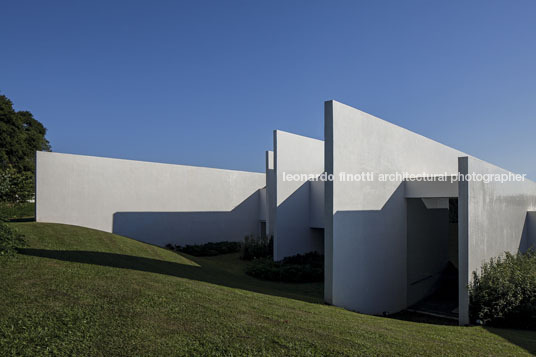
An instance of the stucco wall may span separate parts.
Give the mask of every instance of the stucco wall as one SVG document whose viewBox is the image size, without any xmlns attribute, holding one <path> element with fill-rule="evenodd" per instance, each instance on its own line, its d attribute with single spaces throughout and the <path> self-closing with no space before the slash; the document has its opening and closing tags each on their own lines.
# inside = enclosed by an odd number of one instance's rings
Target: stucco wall
<svg viewBox="0 0 536 357">
<path fill-rule="evenodd" d="M 468 322 L 468 306 L 467 285 L 471 280 L 473 272 L 478 270 L 483 262 L 501 255 L 506 251 L 514 253 L 528 249 L 531 244 L 529 233 L 529 225 L 527 212 L 536 210 L 536 183 L 527 180 L 523 182 L 502 182 L 464 181 L 459 184 L 459 210 L 460 221 L 459 225 L 460 243 L 459 251 L 460 279 L 459 283 L 460 295 L 460 321 L 463 325 Z M 458 160 L 461 174 L 508 174 L 508 171 L 472 157 L 463 157 Z"/>
<path fill-rule="evenodd" d="M 325 182 L 321 180 L 318 180 L 309 182 L 310 196 L 309 217 L 310 223 L 310 227 L 323 229 L 325 225 L 324 224 L 324 217 L 325 195 Z"/>
<path fill-rule="evenodd" d="M 309 182 L 297 181 L 289 181 L 284 179 L 284 174 L 307 174 L 320 175 L 324 169 L 324 142 L 322 141 L 277 130 L 274 134 L 274 150 L 276 182 L 276 208 L 274 232 L 274 259 L 279 260 L 292 255 L 314 251 L 323 252 L 323 238 L 321 232 L 310 227 L 310 191 Z"/>
<path fill-rule="evenodd" d="M 267 192 L 266 188 L 263 188 L 259 190 L 259 220 L 262 221 L 267 222 L 268 218 L 268 207 L 267 196 Z M 267 234 L 268 230 L 266 226 L 266 231 L 263 233 Z"/>
<path fill-rule="evenodd" d="M 340 173 L 352 173 L 371 172 L 376 174 L 402 172 L 433 175 L 456 174 L 458 169 L 457 160 L 463 153 L 336 101 L 327 101 L 325 107 L 326 172 L 334 175 L 335 181 L 326 183 L 326 224 L 325 237 L 326 263 L 325 300 L 330 303 L 365 313 L 376 314 L 399 311 L 407 306 L 407 287 L 406 206 L 403 182 L 368 182 L 364 181 L 342 182 L 337 179 Z"/>
<path fill-rule="evenodd" d="M 273 237 L 274 233 L 274 226 L 276 210 L 276 192 L 275 190 L 276 182 L 274 158 L 274 151 L 266 151 L 265 155 L 266 169 L 266 186 L 267 208 L 267 233 L 268 237 Z"/>
<path fill-rule="evenodd" d="M 38 152 L 36 160 L 37 169 L 36 184 L 36 221 L 71 224 L 117 233 L 154 244 L 189 244 L 228 240 L 241 241 L 246 234 L 259 234 L 259 189 L 265 186 L 265 174 L 197 167 L 44 152 Z"/>
<path fill-rule="evenodd" d="M 527 216 L 528 226 L 528 230 L 529 240 L 530 246 L 536 246 L 536 211 L 530 211 L 532 212 L 528 212 Z"/>
</svg>

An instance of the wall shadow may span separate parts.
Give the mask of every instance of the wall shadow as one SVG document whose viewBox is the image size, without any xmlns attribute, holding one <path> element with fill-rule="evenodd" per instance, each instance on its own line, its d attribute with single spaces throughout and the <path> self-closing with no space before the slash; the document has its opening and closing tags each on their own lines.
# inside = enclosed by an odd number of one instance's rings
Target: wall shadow
<svg viewBox="0 0 536 357">
<path fill-rule="evenodd" d="M 26 217 L 24 218 L 14 218 L 7 220 L 10 222 L 16 223 L 27 222 L 34 222 L 36 221 L 35 217 Z"/>
<path fill-rule="evenodd" d="M 303 254 L 315 251 L 324 255 L 324 247 L 323 232 L 311 227 L 310 220 L 310 181 L 306 181 L 287 197 L 276 209 L 275 229 L 276 233 L 274 236 L 274 257 L 279 260 L 285 257 L 299 254 Z"/>
<path fill-rule="evenodd" d="M 406 214 L 407 210 L 404 183 L 400 183 L 393 191 L 380 210 L 338 210 L 333 217 L 333 298 L 337 304 L 362 313 L 384 315 L 398 312 L 406 308 L 407 288 L 406 284 L 407 274 Z M 352 272 L 345 274 L 341 272 Z"/>
<path fill-rule="evenodd" d="M 525 217 L 525 219 L 523 223 L 523 227 L 521 236 L 519 242 L 518 252 L 524 253 L 528 250 L 531 244 L 529 234 L 529 221 L 530 217 L 528 212 Z"/>
<path fill-rule="evenodd" d="M 230 211 L 219 211 L 157 212 L 153 211 L 129 212 L 116 212 L 113 216 L 113 222 L 112 233 L 149 243 L 163 246 L 169 243 L 178 245 L 197 244 L 220 241 L 242 241 L 246 235 L 259 235 L 260 231 L 259 214 L 260 197 L 259 189 Z"/>
<path fill-rule="evenodd" d="M 380 209 L 358 210 L 339 210 L 333 215 L 334 242 L 333 271 L 351 271 L 351 274 L 334 274 L 333 295 L 338 304 L 364 313 L 395 316 L 406 318 L 444 323 L 443 319 L 410 313 L 404 310 L 428 297 L 432 296 L 427 305 L 428 310 L 433 307 L 438 314 L 444 310 L 449 312 L 446 316 L 453 318 L 457 316 L 456 308 L 458 304 L 457 281 L 459 273 L 449 263 L 449 240 L 450 226 L 448 209 L 428 209 L 420 198 L 407 198 L 405 194 L 405 183 L 400 183 L 391 193 Z M 453 320 L 447 318 L 446 323 L 451 325 Z"/>
<path fill-rule="evenodd" d="M 321 302 L 321 284 L 292 284 L 259 280 L 244 274 L 241 267 L 227 270 L 223 269 L 221 260 L 211 262 L 212 258 L 198 258 L 188 256 L 188 259 L 198 264 L 197 266 L 142 257 L 113 253 L 89 251 L 73 251 L 20 248 L 19 253 L 25 255 L 53 259 L 63 261 L 148 272 L 193 280 L 265 294 L 316 303 Z M 236 264 L 235 259 L 240 259 L 234 254 L 229 256 L 227 264 Z"/>
<path fill-rule="evenodd" d="M 531 248 L 536 248 L 536 212 L 528 211 L 525 217 L 524 226 L 523 225 L 522 235 L 519 246 L 519 252 L 525 252 Z"/>
<path fill-rule="evenodd" d="M 423 323 L 436 325 L 449 326 L 458 326 L 458 319 L 451 319 L 430 315 L 420 313 L 412 311 L 404 310 L 403 311 L 387 316 L 389 318 L 406 321 L 418 323 Z"/>
<path fill-rule="evenodd" d="M 501 328 L 485 327 L 485 330 L 498 336 L 506 340 L 511 343 L 516 345 L 524 349 L 532 355 L 536 355 L 536 331 L 529 330 L 507 329 Z"/>
</svg>

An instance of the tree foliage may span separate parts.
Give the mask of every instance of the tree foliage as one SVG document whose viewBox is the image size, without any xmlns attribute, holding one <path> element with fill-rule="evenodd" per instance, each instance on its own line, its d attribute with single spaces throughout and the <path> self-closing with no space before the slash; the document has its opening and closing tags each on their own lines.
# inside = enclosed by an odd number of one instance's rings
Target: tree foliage
<svg viewBox="0 0 536 357">
<path fill-rule="evenodd" d="M 13 168 L 19 173 L 35 171 L 35 151 L 50 151 L 51 147 L 46 137 L 46 129 L 29 111 L 18 111 L 14 110 L 12 102 L 5 95 L 0 95 L 0 169 L 4 170 L 9 168 Z"/>
<path fill-rule="evenodd" d="M 29 111 L 16 111 L 13 107 L 13 103 L 5 95 L 0 95 L 0 202 L 18 203 L 25 202 L 33 198 L 34 194 L 35 156 L 35 151 L 50 151 L 51 147 L 46 137 L 46 128 L 37 120 L 33 116 Z"/>
</svg>

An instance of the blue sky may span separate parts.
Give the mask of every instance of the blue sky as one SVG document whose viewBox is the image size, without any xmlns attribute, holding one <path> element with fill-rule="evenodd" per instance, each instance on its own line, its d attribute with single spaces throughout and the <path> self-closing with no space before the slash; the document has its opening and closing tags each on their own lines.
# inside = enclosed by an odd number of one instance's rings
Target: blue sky
<svg viewBox="0 0 536 357">
<path fill-rule="evenodd" d="M 4 1 L 1 12 L 0 92 L 14 101 L 16 109 L 30 110 L 48 129 L 53 151 L 152 161 L 258 171 L 264 171 L 264 150 L 272 148 L 272 129 L 278 129 L 323 139 L 323 102 L 332 98 L 508 169 L 536 178 L 536 1 L 123 1 Z"/>
</svg>

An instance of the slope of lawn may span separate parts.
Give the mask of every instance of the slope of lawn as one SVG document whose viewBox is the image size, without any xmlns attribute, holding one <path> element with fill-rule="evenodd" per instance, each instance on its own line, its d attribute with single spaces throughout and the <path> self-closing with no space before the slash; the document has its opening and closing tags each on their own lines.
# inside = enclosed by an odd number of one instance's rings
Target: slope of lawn
<svg viewBox="0 0 536 357">
<path fill-rule="evenodd" d="M 31 223 L 10 223 L 26 236 L 27 245 L 17 257 L 4 259 L 0 264 L 0 355 L 87 355 L 91 356 L 138 355 L 172 356 L 177 355 L 367 355 L 481 355 L 485 356 L 528 355 L 536 350 L 536 332 L 436 325 L 363 315 L 322 304 L 322 284 L 289 284 L 259 281 L 244 274 L 244 263 L 234 254 L 205 258 L 193 258 L 119 236 L 79 227 L 55 224 Z"/>
</svg>

